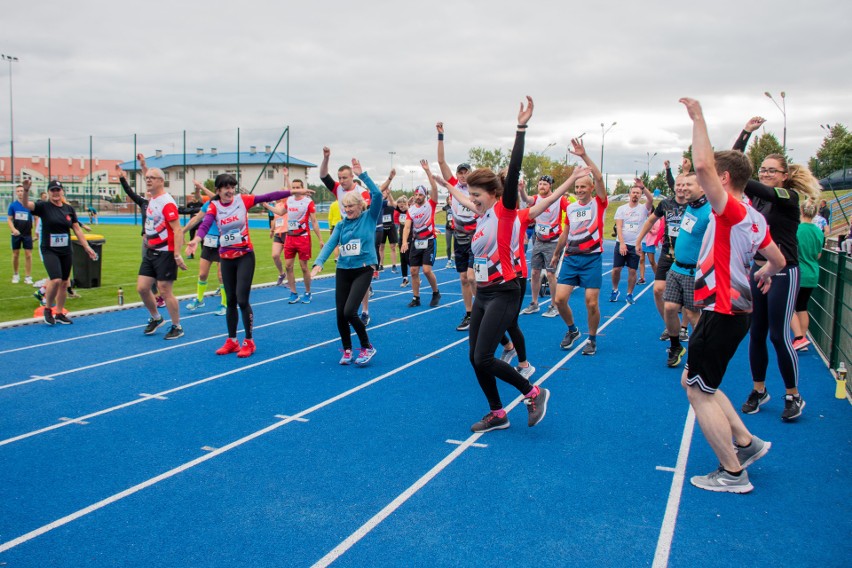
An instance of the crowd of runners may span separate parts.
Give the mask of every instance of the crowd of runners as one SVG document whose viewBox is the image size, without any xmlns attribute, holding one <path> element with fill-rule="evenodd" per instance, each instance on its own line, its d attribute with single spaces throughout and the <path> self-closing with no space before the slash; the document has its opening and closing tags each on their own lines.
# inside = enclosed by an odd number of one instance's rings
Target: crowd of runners
<svg viewBox="0 0 852 568">
<path fill-rule="evenodd" d="M 324 147 L 319 177 L 336 198 L 329 213 L 329 236 L 324 240 L 316 216 L 316 207 L 303 180 L 285 178 L 283 190 L 261 195 L 241 193 L 234 175 L 218 175 L 213 193 L 195 182 L 204 207 L 190 211 L 178 207 L 165 188 L 164 173 L 138 156 L 146 188 L 145 198 L 132 191 L 123 172 L 117 171 L 125 192 L 144 209 L 143 246 L 136 291 L 150 316 L 142 332 L 151 336 L 167 322 L 158 309 L 165 307 L 171 324 L 163 338 L 171 341 L 184 335 L 173 285 L 180 271 L 188 270 L 182 253 L 191 258 L 200 249 L 196 295 L 184 308 L 190 312 L 204 308 L 212 264 L 216 264 L 221 304 L 215 313 L 225 316 L 228 340 L 214 353 L 248 358 L 256 351 L 250 295 L 257 261 L 248 225 L 249 209 L 258 204 L 269 210 L 273 262 L 279 275 L 276 285 L 289 288 L 289 304 L 312 302 L 311 282 L 331 259 L 335 264 L 336 323 L 343 349 L 339 364 L 365 366 L 378 353 L 368 334 L 372 288 L 387 263 L 411 294 L 406 306 L 419 309 L 423 291 L 433 309 L 442 302 L 434 267 L 440 246 L 436 217 L 439 185 L 447 189 L 446 267 L 457 271 L 464 312 L 455 330 L 469 333 L 469 361 L 490 409 L 470 430 L 479 433 L 510 427 L 497 387 L 497 378 L 515 387 L 524 396 L 530 427 L 545 418 L 551 392 L 530 382 L 536 368 L 527 359 L 523 316 L 553 317 L 553 349 L 572 350 L 584 334 L 568 301 L 576 288 L 583 288 L 586 321 L 581 354 L 593 357 L 598 351 L 599 304 L 604 272 L 604 221 L 609 202 L 603 176 L 579 139 L 571 140 L 570 152 L 583 162 L 559 188 L 545 171 L 528 193 L 520 174 L 525 137 L 535 106 L 528 96 L 518 112 L 514 143 L 507 169 L 497 172 L 462 162 L 453 170 L 445 159 L 443 122 L 436 123 L 438 172 L 433 173 L 427 160 L 420 160 L 429 184 L 417 186 L 410 196 L 394 197 L 390 190 L 394 169 L 379 186 L 355 159 L 338 168 L 336 181 L 329 173 L 331 150 Z M 653 274 L 653 297 L 669 349 L 659 366 L 680 367 L 686 357 L 681 381 L 700 426 L 721 463 L 718 470 L 692 479 L 693 485 L 713 491 L 746 492 L 753 489 L 745 469 L 772 446 L 749 432 L 739 415 L 757 413 L 770 399 L 767 383 L 770 342 L 785 389 L 782 420 L 795 421 L 806 407 L 798 385 L 798 350 L 807 349 L 807 302 L 817 282 L 817 261 L 826 235 L 818 222 L 820 185 L 806 167 L 788 163 L 783 155 L 772 154 L 756 167 L 759 181 L 752 180 L 753 166 L 743 153 L 751 135 L 765 120 L 750 118 L 731 151 L 713 152 L 699 102 L 681 99 L 693 124 L 692 159 L 683 158 L 676 175 L 667 160 L 664 171 L 673 195 L 658 202 L 638 178 L 630 189 L 627 202 L 616 210 L 609 302 L 621 302 L 621 274 L 627 266 L 625 302 L 634 304 L 636 286 L 644 284 L 646 258 Z M 30 181 L 19 186 L 9 213 L 15 273 L 12 282 L 18 283 L 18 250 L 25 250 L 25 282 L 31 283 L 33 215 L 41 221 L 40 250 L 47 274 L 44 322 L 70 324 L 64 308 L 71 267 L 71 233 L 75 234 L 89 256 L 96 257 L 58 180 L 49 182 L 47 199 L 30 200 Z M 747 333 L 752 388 L 738 412 L 719 388 L 728 364 Z M 302 277 L 300 292 L 294 269 L 297 256 Z M 313 234 L 322 250 L 312 259 Z M 182 228 L 179 215 L 189 213 L 193 218 Z M 236 334 L 241 319 L 244 337 L 241 343 Z M 353 349 L 352 331 L 360 344 Z M 530 301 L 525 301 L 530 276 Z"/>
</svg>

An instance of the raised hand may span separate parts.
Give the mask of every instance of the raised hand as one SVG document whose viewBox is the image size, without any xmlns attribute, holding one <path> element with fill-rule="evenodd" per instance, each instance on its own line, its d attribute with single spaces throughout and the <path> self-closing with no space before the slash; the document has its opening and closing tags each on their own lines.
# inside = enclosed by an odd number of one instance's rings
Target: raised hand
<svg viewBox="0 0 852 568">
<path fill-rule="evenodd" d="M 397 172 L 396 172 L 395 168 L 392 168 L 389 175 L 389 179 L 392 180 L 395 178 Z"/>
<path fill-rule="evenodd" d="M 323 148 L 323 158 L 326 159 L 330 158 L 330 154 L 331 152 L 329 147 L 325 146 Z"/>
<path fill-rule="evenodd" d="M 664 163 L 664 168 L 669 170 L 671 165 L 669 160 L 665 160 Z"/>
<path fill-rule="evenodd" d="M 527 103 L 527 107 L 525 110 L 523 101 L 520 104 L 520 108 L 518 116 L 518 125 L 526 125 L 530 119 L 532 115 L 533 111 L 533 101 L 530 96 L 526 96 Z"/>
<path fill-rule="evenodd" d="M 572 149 L 569 150 L 570 153 L 581 158 L 586 155 L 586 152 L 582 140 L 575 138 L 571 140 Z"/>
<path fill-rule="evenodd" d="M 695 121 L 699 120 L 703 120 L 703 112 L 700 104 L 697 100 L 690 98 L 685 97 L 678 100 L 680 103 L 684 104 L 691 120 Z"/>
<path fill-rule="evenodd" d="M 682 160 L 681 164 L 682 170 L 683 173 L 687 173 L 691 171 L 692 165 L 692 161 L 688 158 L 684 157 Z"/>
<path fill-rule="evenodd" d="M 25 191 L 29 191 L 33 182 L 29 179 L 24 179 L 21 183 L 22 186 Z"/>
<path fill-rule="evenodd" d="M 193 182 L 194 188 L 200 191 L 204 189 L 206 187 L 199 181 L 194 179 Z"/>
<path fill-rule="evenodd" d="M 360 176 L 363 172 L 363 170 L 360 161 L 353 157 L 351 161 L 352 165 L 352 169 L 354 174 Z"/>
<path fill-rule="evenodd" d="M 285 178 L 289 176 L 289 169 L 287 168 L 288 167 L 282 166 L 281 170 L 282 170 L 283 177 L 285 177 Z"/>
<path fill-rule="evenodd" d="M 421 158 L 420 163 L 421 167 L 422 167 L 427 174 L 427 175 L 431 175 L 431 172 L 429 164 L 427 160 Z"/>
<path fill-rule="evenodd" d="M 444 129 L 443 124 L 442 122 L 438 122 L 436 125 L 437 132 L 440 134 L 442 134 L 444 133 Z"/>
<path fill-rule="evenodd" d="M 766 122 L 765 118 L 758 116 L 750 118 L 744 127 L 745 131 L 750 133 L 756 130 Z"/>
<path fill-rule="evenodd" d="M 143 153 L 138 153 L 136 157 L 139 163 L 141 168 L 144 169 L 146 168 L 146 160 Z"/>
</svg>

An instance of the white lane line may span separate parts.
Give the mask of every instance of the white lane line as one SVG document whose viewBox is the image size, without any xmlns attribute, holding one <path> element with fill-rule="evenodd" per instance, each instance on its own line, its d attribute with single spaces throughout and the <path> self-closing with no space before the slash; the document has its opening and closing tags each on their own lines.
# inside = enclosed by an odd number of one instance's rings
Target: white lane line
<svg viewBox="0 0 852 568">
<path fill-rule="evenodd" d="M 676 471 L 676 468 L 665 466 L 656 466 L 656 468 L 655 468 L 657 471 L 674 472 Z"/>
<path fill-rule="evenodd" d="M 652 565 L 653 568 L 665 568 L 668 563 L 685 476 L 686 467 L 692 439 L 695 421 L 695 414 L 690 404 L 686 419 L 675 469 L 665 512 Z"/>
<path fill-rule="evenodd" d="M 467 341 L 467 336 L 374 378 L 299 412 L 293 416 L 282 420 L 228 444 L 218 449 L 205 450 L 209 453 L 181 465 L 77 511 L 4 543 L 0 544 L 0 553 L 10 549 L 67 524 L 183 472 L 268 433 L 288 423 L 297 421 L 314 412 L 371 386 Z"/>
<path fill-rule="evenodd" d="M 280 414 L 276 414 L 275 417 L 281 419 L 290 419 L 301 422 L 306 422 L 310 421 L 308 419 L 300 418 L 295 418 L 291 416 L 287 415 Z"/>
<path fill-rule="evenodd" d="M 370 519 L 314 564 L 311 568 L 323 568 L 327 567 L 374 529 L 467 450 L 474 445 L 483 433 L 474 433 L 454 450 Z M 583 342 L 549 369 L 535 384 L 540 385 L 580 351 L 584 342 Z M 504 408 L 507 413 L 523 401 L 524 396 L 520 395 Z M 615 313 L 616 317 L 627 310 L 632 304 L 626 304 Z M 603 330 L 617 318 L 613 317 L 600 326 L 599 331 Z M 650 285 L 636 295 L 637 299 L 648 290 Z"/>
<path fill-rule="evenodd" d="M 151 399 L 163 400 L 167 400 L 167 397 L 160 395 L 145 393 L 140 393 L 139 396 L 144 398 Z"/>
<path fill-rule="evenodd" d="M 74 419 L 75 421 L 86 420 L 107 414 L 145 402 L 162 397 L 231 375 L 239 373 L 314 349 L 323 346 L 340 341 L 339 336 L 331 339 L 317 343 L 264 360 L 189 383 L 150 395 L 147 397 L 139 398 L 88 414 Z M 0 441 L 0 447 L 54 430 L 68 425 L 65 421 L 53 425 L 5 439 Z M 424 315 L 436 310 L 453 305 L 463 300 L 459 300 L 455 302 L 413 313 L 405 317 L 369 327 L 371 330 L 391 325 Z"/>
<path fill-rule="evenodd" d="M 464 444 L 464 442 L 459 440 L 447 439 L 445 442 L 449 444 L 456 445 L 460 445 Z M 486 444 L 474 443 L 469 445 L 472 447 L 481 448 L 486 448 L 489 446 Z"/>
</svg>

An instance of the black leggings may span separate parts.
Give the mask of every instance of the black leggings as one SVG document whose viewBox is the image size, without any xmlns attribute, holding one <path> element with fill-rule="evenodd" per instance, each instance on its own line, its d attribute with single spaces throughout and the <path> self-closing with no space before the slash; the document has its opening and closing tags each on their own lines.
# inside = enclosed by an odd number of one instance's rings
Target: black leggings
<svg viewBox="0 0 852 568">
<path fill-rule="evenodd" d="M 447 259 L 449 260 L 453 260 L 453 246 L 454 230 L 449 228 L 448 224 L 445 228 Z"/>
<path fill-rule="evenodd" d="M 336 289 L 335 293 L 337 326 L 344 349 L 352 349 L 350 326 L 355 330 L 362 349 L 371 347 L 365 326 L 359 317 L 358 309 L 372 281 L 373 269 L 370 265 L 362 268 L 352 269 L 336 268 Z"/>
<path fill-rule="evenodd" d="M 236 338 L 237 334 L 238 312 L 238 306 L 241 313 L 246 339 L 252 339 L 253 317 L 253 312 L 249 302 L 250 293 L 255 269 L 255 256 L 252 251 L 242 256 L 231 259 L 220 258 L 223 285 L 227 299 L 226 321 L 229 338 Z"/>
<path fill-rule="evenodd" d="M 767 334 L 775 349 L 779 370 L 786 389 L 796 389 L 798 384 L 798 356 L 792 345 L 790 326 L 799 286 L 799 266 L 788 266 L 772 278 L 771 286 L 767 294 L 763 294 L 756 286 L 754 274 L 760 267 L 754 265 L 751 271 L 751 292 L 753 300 L 753 311 L 751 315 L 749 350 L 749 357 L 752 377 L 754 382 L 765 382 L 768 364 Z"/>
<path fill-rule="evenodd" d="M 409 272 L 409 251 L 408 249 L 403 253 L 400 245 L 400 260 L 401 274 L 403 278 L 408 278 Z M 410 241 L 408 245 L 411 245 Z"/>
<path fill-rule="evenodd" d="M 491 410 L 498 410 L 503 408 L 495 378 L 499 378 L 518 389 L 522 394 L 527 395 L 533 388 L 529 381 L 522 376 L 509 364 L 493 356 L 503 335 L 518 315 L 519 297 L 521 289 L 516 279 L 502 284 L 485 287 L 478 287 L 472 309 L 469 333 L 469 357 L 480 385 L 489 403 Z"/>
<path fill-rule="evenodd" d="M 519 297 L 518 310 L 513 321 L 502 338 L 500 342 L 504 347 L 511 342 L 517 352 L 518 361 L 523 362 L 527 360 L 525 344 L 525 338 L 518 324 L 518 316 L 523 305 L 527 287 L 527 278 L 518 277 L 517 279 L 520 285 L 521 292 Z"/>
</svg>

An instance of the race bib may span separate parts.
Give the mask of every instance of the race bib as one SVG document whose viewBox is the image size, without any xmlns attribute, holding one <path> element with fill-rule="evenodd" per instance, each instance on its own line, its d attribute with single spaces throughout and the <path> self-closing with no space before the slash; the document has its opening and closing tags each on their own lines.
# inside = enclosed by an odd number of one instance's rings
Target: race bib
<svg viewBox="0 0 852 568">
<path fill-rule="evenodd" d="M 683 217 L 681 222 L 680 229 L 685 231 L 691 234 L 692 230 L 697 222 L 697 218 L 689 212 L 686 212 Z"/>
<path fill-rule="evenodd" d="M 294 221 L 290 220 L 292 221 L 288 221 L 288 231 L 296 231 L 300 229 L 300 225 L 299 221 Z"/>
<path fill-rule="evenodd" d="M 571 212 L 569 219 L 570 222 L 575 223 L 581 223 L 587 221 L 591 218 L 591 207 L 588 208 L 576 209 Z"/>
<path fill-rule="evenodd" d="M 219 238 L 219 243 L 221 247 L 231 247 L 240 245 L 244 243 L 244 237 L 240 231 L 236 230 L 222 235 Z"/>
<path fill-rule="evenodd" d="M 625 222 L 623 228 L 625 231 L 634 232 L 638 232 L 639 226 L 639 224 L 635 222 Z"/>
<path fill-rule="evenodd" d="M 214 235 L 205 235 L 205 236 L 202 242 L 203 246 L 208 247 L 218 247 L 218 236 Z"/>
<path fill-rule="evenodd" d="M 399 215 L 399 222 L 400 224 L 404 224 L 408 215 L 404 214 L 405 213 Z"/>
<path fill-rule="evenodd" d="M 148 233 L 155 233 L 155 224 L 153 220 L 149 218 L 146 218 L 145 225 L 144 224 L 145 232 Z"/>
<path fill-rule="evenodd" d="M 283 227 L 284 223 L 284 218 L 276 218 L 274 222 L 274 226 L 275 228 L 279 228 Z"/>
<path fill-rule="evenodd" d="M 551 230 L 550 225 L 537 223 L 535 227 L 535 234 L 543 236 L 550 234 Z"/>
<path fill-rule="evenodd" d="M 392 223 L 392 215 L 383 215 L 382 220 L 383 223 Z"/>
<path fill-rule="evenodd" d="M 16 211 L 14 216 L 15 220 L 22 221 L 28 221 L 29 219 L 29 215 L 27 212 L 21 211 Z"/>
<path fill-rule="evenodd" d="M 65 247 L 69 246 L 70 240 L 68 234 L 50 234 L 49 242 L 51 247 Z"/>
<path fill-rule="evenodd" d="M 353 256 L 357 256 L 361 254 L 361 239 L 354 239 L 340 246 L 340 255 L 346 257 Z"/>
<path fill-rule="evenodd" d="M 475 257 L 474 262 L 474 270 L 475 280 L 478 282 L 487 282 L 488 278 L 487 259 L 484 257 Z"/>
<path fill-rule="evenodd" d="M 414 241 L 414 248 L 420 250 L 426 250 L 428 247 L 429 241 L 428 239 L 422 240 L 418 239 Z"/>
<path fill-rule="evenodd" d="M 670 224 L 669 224 L 667 228 L 668 228 L 668 235 L 672 237 L 677 237 L 680 229 L 680 225 Z"/>
</svg>

